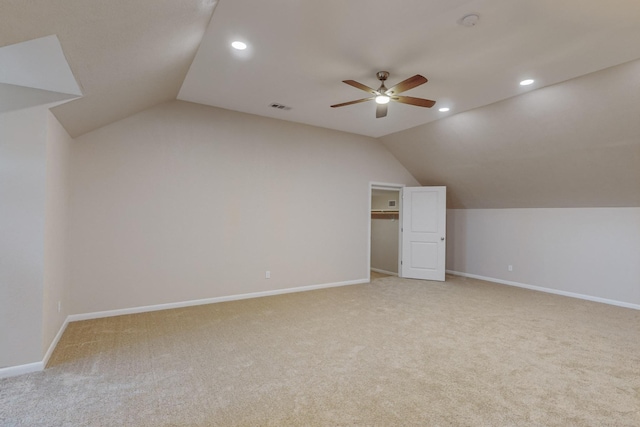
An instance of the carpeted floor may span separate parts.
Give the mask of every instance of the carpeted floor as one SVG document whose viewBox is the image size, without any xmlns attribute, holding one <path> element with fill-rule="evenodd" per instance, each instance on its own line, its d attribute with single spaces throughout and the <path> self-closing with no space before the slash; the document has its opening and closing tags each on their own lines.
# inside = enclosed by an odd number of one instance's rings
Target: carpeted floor
<svg viewBox="0 0 640 427">
<path fill-rule="evenodd" d="M 378 272 L 372 270 L 371 272 L 370 270 L 370 280 L 375 280 L 383 278 L 390 277 L 390 275 Z"/>
<path fill-rule="evenodd" d="M 68 327 L 46 371 L 0 380 L 0 425 L 5 426 L 431 426 L 640 426 L 640 311 L 620 308 L 448 275 L 446 283 L 417 281 L 384 276 L 367 284 L 72 323 Z"/>
</svg>

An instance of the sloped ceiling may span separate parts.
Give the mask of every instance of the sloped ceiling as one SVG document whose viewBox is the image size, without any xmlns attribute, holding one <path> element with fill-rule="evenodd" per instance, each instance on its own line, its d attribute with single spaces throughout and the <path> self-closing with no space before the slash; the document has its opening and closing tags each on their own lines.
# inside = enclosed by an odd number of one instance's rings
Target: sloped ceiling
<svg viewBox="0 0 640 427">
<path fill-rule="evenodd" d="M 0 48 L 0 113 L 11 111 L 42 104 L 57 104 L 81 96 L 82 94 L 64 56 L 62 49 L 56 36 L 49 36 L 11 45 Z"/>
<path fill-rule="evenodd" d="M 383 143 L 415 177 L 423 185 L 446 185 L 448 189 L 448 207 L 453 208 L 633 207 L 640 207 L 640 59 L 546 88 L 381 138 Z"/>
<path fill-rule="evenodd" d="M 625 0 L 594 1 L 576 0 L 399 0 L 391 3 L 383 0 L 328 0 L 321 2 L 278 0 L 137 0 L 0 0 L 0 47 L 56 34 L 84 96 L 52 110 L 71 136 L 77 136 L 161 102 L 177 98 L 188 101 L 376 137 L 386 135 L 622 63 L 640 58 L 640 2 Z M 430 81 L 405 94 L 437 100 L 436 107 L 447 106 L 452 110 L 447 113 L 395 103 L 389 106 L 389 116 L 375 120 L 373 101 L 333 110 L 331 104 L 367 97 L 366 93 L 340 82 L 349 78 L 377 88 L 375 72 L 383 69 L 391 72 L 390 85 L 416 74 L 424 74 Z M 460 25 L 461 17 L 474 13 L 480 16 L 478 24 L 471 28 Z M 246 41 L 250 48 L 240 54 L 228 46 L 234 38 Z M 293 107 L 290 111 L 275 110 L 267 106 L 274 101 Z M 517 83 L 524 78 L 535 78 L 535 85 L 522 89 Z"/>
<path fill-rule="evenodd" d="M 187 0 L 183 1 L 165 0 L 0 0 L 0 47 L 57 34 L 72 71 L 82 90 L 84 97 L 56 107 L 52 111 L 70 134 L 75 137 L 164 101 L 175 99 L 201 40 L 215 5 L 213 0 Z"/>
<path fill-rule="evenodd" d="M 376 137 L 382 136 L 609 67 L 640 58 L 640 2 L 624 0 L 401 0 L 392 2 L 380 0 L 326 0 L 321 2 L 280 0 L 221 0 L 178 97 L 183 100 Z M 343 80 L 352 79 L 374 88 L 380 86 L 374 74 L 381 70 L 390 71 L 387 88 L 417 73 L 429 78 L 428 83 L 408 91 L 406 95 L 436 100 L 436 108 L 427 109 L 391 102 L 387 117 L 376 119 L 374 101 L 332 109 L 329 105 L 369 97 L 367 93 L 344 84 Z M 473 13 L 479 15 L 478 25 L 467 27 L 460 24 L 461 17 Z M 230 44 L 235 38 L 245 41 L 250 48 L 240 53 L 231 49 Z M 273 101 L 292 107 L 288 112 L 268 107 Z M 535 79 L 534 85 L 523 88 L 518 83 L 525 78 Z M 437 110 L 444 106 L 452 108 L 446 114 Z"/>
<path fill-rule="evenodd" d="M 423 185 L 448 185 L 450 207 L 475 208 L 593 206 L 640 206 L 639 99 L 637 60 L 640 56 L 640 1 L 530 0 L 327 0 L 323 2 L 295 2 L 288 0 L 169 0 L 0 0 L 0 47 L 55 34 L 84 97 L 53 108 L 54 114 L 72 136 L 78 136 L 167 100 L 180 99 L 255 114 L 378 137 Z M 368 96 L 340 81 L 350 78 L 376 88 L 375 72 L 383 69 L 391 72 L 390 85 L 418 73 L 429 77 L 429 82 L 405 94 L 437 100 L 436 107 L 450 106 L 449 113 L 392 103 L 387 118 L 375 120 L 372 102 L 332 110 L 328 105 Z M 52 95 L 38 89 L 20 90 L 26 103 Z M 460 19 L 471 12 L 481 16 L 476 27 L 460 26 Z M 228 46 L 236 38 L 249 42 L 249 49 L 239 54 Z M 19 87 L 3 84 L 0 95 L 12 98 Z M 267 106 L 273 101 L 294 107 L 289 111 L 274 110 Z M 535 78 L 534 85 L 524 88 L 517 85 L 522 78 Z"/>
</svg>

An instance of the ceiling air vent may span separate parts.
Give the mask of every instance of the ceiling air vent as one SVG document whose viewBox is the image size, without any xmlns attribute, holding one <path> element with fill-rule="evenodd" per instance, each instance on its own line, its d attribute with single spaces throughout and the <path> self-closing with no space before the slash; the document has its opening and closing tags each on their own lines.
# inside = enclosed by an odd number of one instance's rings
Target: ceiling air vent
<svg viewBox="0 0 640 427">
<path fill-rule="evenodd" d="M 286 111 L 291 110 L 291 107 L 286 106 L 278 103 L 271 103 L 269 106 L 272 108 Z"/>
</svg>

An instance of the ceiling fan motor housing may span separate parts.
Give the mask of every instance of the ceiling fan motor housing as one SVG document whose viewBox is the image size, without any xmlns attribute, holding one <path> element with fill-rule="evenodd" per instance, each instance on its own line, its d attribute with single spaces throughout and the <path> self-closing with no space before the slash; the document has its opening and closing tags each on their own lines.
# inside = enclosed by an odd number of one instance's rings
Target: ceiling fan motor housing
<svg viewBox="0 0 640 427">
<path fill-rule="evenodd" d="M 389 72 L 387 71 L 381 71 L 377 72 L 377 78 L 381 81 L 385 81 L 389 76 Z"/>
</svg>

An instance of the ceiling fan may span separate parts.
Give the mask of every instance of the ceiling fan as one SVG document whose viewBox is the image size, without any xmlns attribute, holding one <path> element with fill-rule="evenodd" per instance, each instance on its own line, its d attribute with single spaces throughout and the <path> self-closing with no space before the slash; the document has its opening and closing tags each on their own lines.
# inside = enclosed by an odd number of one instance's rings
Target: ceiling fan
<svg viewBox="0 0 640 427">
<path fill-rule="evenodd" d="M 374 95 L 370 97 L 343 103 L 331 105 L 332 108 L 336 108 L 372 100 L 375 100 L 377 104 L 376 113 L 376 118 L 386 117 L 387 113 L 387 104 L 391 101 L 417 106 L 429 108 L 435 105 L 435 101 L 426 99 L 406 96 L 398 96 L 398 94 L 423 84 L 429 80 L 420 75 L 416 75 L 401 82 L 389 89 L 385 88 L 385 82 L 389 76 L 389 72 L 385 71 L 379 71 L 376 75 L 381 82 L 380 87 L 376 90 L 353 80 L 345 80 L 342 82 Z"/>
</svg>

